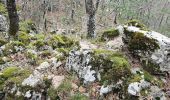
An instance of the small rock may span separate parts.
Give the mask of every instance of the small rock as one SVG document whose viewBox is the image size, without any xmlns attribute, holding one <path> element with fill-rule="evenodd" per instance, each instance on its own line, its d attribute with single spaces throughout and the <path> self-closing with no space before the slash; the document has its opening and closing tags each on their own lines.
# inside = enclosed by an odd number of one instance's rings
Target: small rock
<svg viewBox="0 0 170 100">
<path fill-rule="evenodd" d="M 139 82 L 135 82 L 130 84 L 129 83 L 128 89 L 128 93 L 131 95 L 135 96 L 139 96 L 140 92 L 141 89 L 140 84 Z"/>
<path fill-rule="evenodd" d="M 46 71 L 50 66 L 51 65 L 47 62 L 42 62 L 44 63 L 41 63 L 39 67 L 35 68 L 38 70 L 42 71 Z"/>
<path fill-rule="evenodd" d="M 54 76 L 52 79 L 52 84 L 55 89 L 57 89 L 63 81 L 65 77 L 63 76 Z"/>
<path fill-rule="evenodd" d="M 72 83 L 72 86 L 73 90 L 77 90 L 78 88 L 78 86 L 74 83 Z"/>
<path fill-rule="evenodd" d="M 110 92 L 111 90 L 112 92 L 112 87 L 110 86 L 106 86 L 106 87 L 103 85 L 100 90 L 100 95 L 106 94 Z"/>
<path fill-rule="evenodd" d="M 80 94 L 81 93 L 85 93 L 86 91 L 86 89 L 84 87 L 80 86 L 79 89 Z"/>
</svg>

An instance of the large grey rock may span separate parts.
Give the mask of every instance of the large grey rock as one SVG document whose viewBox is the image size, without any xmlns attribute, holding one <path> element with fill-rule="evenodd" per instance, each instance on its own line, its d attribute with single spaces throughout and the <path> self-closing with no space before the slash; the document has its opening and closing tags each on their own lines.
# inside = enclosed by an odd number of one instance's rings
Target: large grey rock
<svg viewBox="0 0 170 100">
<path fill-rule="evenodd" d="M 78 74 L 79 78 L 80 78 L 84 79 L 84 83 L 92 82 L 96 80 L 95 74 L 97 77 L 96 72 L 97 71 L 91 70 L 92 65 L 91 67 L 90 64 L 90 62 L 92 57 L 91 56 L 92 51 L 90 50 L 79 50 L 75 51 L 73 50 L 69 53 L 69 57 L 67 59 L 66 67 L 70 70 L 72 70 L 76 72 Z"/>
<path fill-rule="evenodd" d="M 22 83 L 23 86 L 27 86 L 27 85 L 32 87 L 36 87 L 38 84 L 42 84 L 44 75 L 39 72 L 39 71 L 36 70 L 32 73 L 34 74 L 31 74 L 28 78 L 24 79 L 24 81 Z"/>
<path fill-rule="evenodd" d="M 140 53 L 137 54 L 141 56 L 141 60 L 142 58 L 150 60 L 156 64 L 159 65 L 161 70 L 164 71 L 170 71 L 170 38 L 169 38 L 165 36 L 160 33 L 153 31 L 145 31 L 140 29 L 140 28 L 133 26 L 129 26 L 123 25 L 125 26 L 120 27 L 120 25 L 118 29 L 122 32 L 123 29 L 126 29 L 126 31 L 131 32 L 138 32 L 142 33 L 147 37 L 153 39 L 155 39 L 156 40 L 158 45 L 159 45 L 160 49 L 158 49 L 153 52 L 150 53 L 152 54 L 147 54 L 147 53 L 143 55 L 144 54 L 140 55 L 142 54 Z M 127 33 L 123 33 L 123 38 L 126 38 L 124 39 L 128 38 L 126 34 Z"/>
<path fill-rule="evenodd" d="M 7 21 L 5 16 L 1 15 L 0 16 L 0 32 L 6 32 L 7 30 Z"/>
</svg>

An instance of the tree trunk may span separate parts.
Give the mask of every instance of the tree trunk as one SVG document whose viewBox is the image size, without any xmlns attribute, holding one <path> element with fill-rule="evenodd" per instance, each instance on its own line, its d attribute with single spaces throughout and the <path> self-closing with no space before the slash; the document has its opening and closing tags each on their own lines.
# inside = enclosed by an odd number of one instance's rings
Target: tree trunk
<svg viewBox="0 0 170 100">
<path fill-rule="evenodd" d="M 87 26 L 87 30 L 88 34 L 87 32 L 87 38 L 95 38 L 96 35 L 95 30 L 95 15 L 99 5 L 100 0 L 97 0 L 95 5 L 94 7 L 93 0 L 85 0 L 86 14 L 87 12 L 88 18 Z"/>
<path fill-rule="evenodd" d="M 7 7 L 10 24 L 9 22 L 9 34 L 15 36 L 19 29 L 19 18 L 17 12 L 15 1 L 16 0 L 6 0 Z"/>
<path fill-rule="evenodd" d="M 88 19 L 87 28 L 88 32 L 87 30 L 88 34 L 87 32 L 87 38 L 94 38 L 96 36 L 95 31 L 95 14 L 90 14 L 92 15 L 88 15 Z"/>
</svg>

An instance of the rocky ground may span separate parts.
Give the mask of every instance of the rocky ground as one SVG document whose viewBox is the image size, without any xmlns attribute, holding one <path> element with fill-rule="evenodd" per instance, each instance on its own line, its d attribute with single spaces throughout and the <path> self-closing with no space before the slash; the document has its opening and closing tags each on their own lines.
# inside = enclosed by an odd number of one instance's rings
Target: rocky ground
<svg viewBox="0 0 170 100">
<path fill-rule="evenodd" d="M 129 22 L 124 25 L 105 31 L 95 39 L 91 40 L 78 37 L 77 38 L 73 35 L 54 33 L 42 34 L 44 33 L 37 33 L 33 22 L 29 21 L 20 22 L 21 26 L 17 38 L 7 40 L 5 36 L 1 37 L 0 42 L 0 100 L 11 100 L 153 100 L 169 100 L 170 92 L 169 84 L 170 84 L 169 78 L 170 60 L 170 39 L 158 33 L 149 30 L 142 24 L 136 21 Z M 6 33 L 6 23 L 4 22 L 5 18 L 0 16 L 0 27 L 2 33 Z"/>
</svg>

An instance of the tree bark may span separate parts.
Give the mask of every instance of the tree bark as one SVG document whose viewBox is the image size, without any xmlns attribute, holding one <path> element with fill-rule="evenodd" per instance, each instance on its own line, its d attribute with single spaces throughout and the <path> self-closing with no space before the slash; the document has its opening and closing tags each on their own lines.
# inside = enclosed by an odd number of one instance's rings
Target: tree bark
<svg viewBox="0 0 170 100">
<path fill-rule="evenodd" d="M 10 24 L 9 22 L 9 34 L 15 36 L 19 29 L 19 18 L 17 12 L 15 0 L 6 0 L 7 7 Z"/>
<path fill-rule="evenodd" d="M 93 0 L 85 0 L 85 4 L 87 16 L 88 16 L 87 29 L 87 38 L 95 38 L 96 35 L 95 30 L 95 15 L 99 5 L 100 0 L 97 0 L 94 8 Z"/>
</svg>

